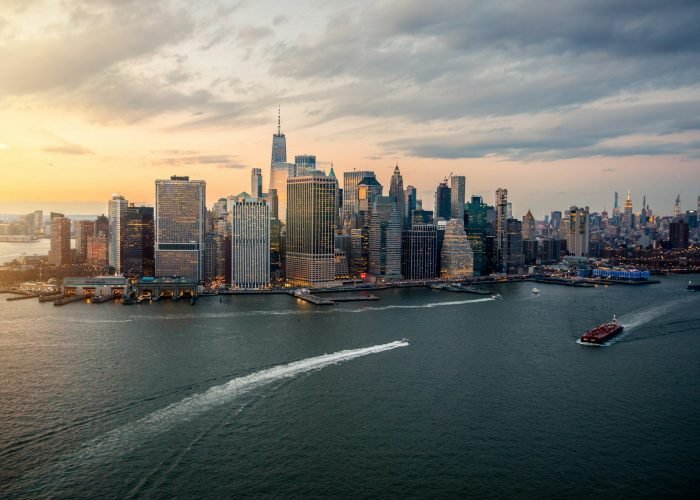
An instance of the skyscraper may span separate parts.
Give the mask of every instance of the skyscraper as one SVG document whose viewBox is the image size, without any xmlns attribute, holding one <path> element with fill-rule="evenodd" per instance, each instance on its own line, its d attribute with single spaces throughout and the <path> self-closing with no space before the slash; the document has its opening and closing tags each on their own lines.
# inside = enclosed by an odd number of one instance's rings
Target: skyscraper
<svg viewBox="0 0 700 500">
<path fill-rule="evenodd" d="M 507 273 L 511 274 L 522 273 L 524 265 L 523 240 L 522 234 L 523 230 L 522 221 L 513 218 L 507 220 L 507 242 L 506 251 Z"/>
<path fill-rule="evenodd" d="M 468 206 L 468 219 L 467 234 L 473 254 L 473 266 L 475 274 L 482 275 L 487 273 L 486 239 L 491 227 L 487 219 L 488 207 L 485 203 L 484 205 L 482 196 L 473 195 Z"/>
<path fill-rule="evenodd" d="M 390 183 L 389 196 L 395 199 L 401 227 L 405 227 L 405 215 L 406 211 L 405 202 L 405 197 L 403 185 L 403 179 L 399 169 L 398 164 L 396 164 Z"/>
<path fill-rule="evenodd" d="M 523 218 L 522 229 L 522 239 L 526 241 L 531 241 L 536 240 L 536 226 L 534 217 L 529 209 L 526 214 Z"/>
<path fill-rule="evenodd" d="M 588 208 L 580 208 L 575 206 L 571 206 L 569 211 L 568 216 L 565 220 L 565 229 L 564 233 L 567 241 L 567 248 L 570 255 L 587 257 L 589 252 L 590 218 Z"/>
<path fill-rule="evenodd" d="M 287 215 L 286 261 L 287 271 L 287 280 L 292 284 L 304 286 L 322 286 L 332 283 L 335 278 L 335 254 L 334 250 L 335 216 L 335 205 L 337 186 L 337 179 L 319 175 L 290 178 L 287 183 L 287 196 L 288 200 Z"/>
<path fill-rule="evenodd" d="M 379 196 L 374 199 L 371 213 L 369 229 L 369 272 L 372 276 L 393 279 L 401 278 L 401 241 L 402 225 L 394 196 Z"/>
<path fill-rule="evenodd" d="M 87 262 L 88 246 L 88 236 L 95 236 L 95 221 L 81 220 L 76 222 L 75 229 L 76 251 L 76 260 L 79 262 Z"/>
<path fill-rule="evenodd" d="M 128 205 L 127 200 L 122 196 L 118 194 L 113 194 L 108 206 L 108 212 L 109 228 L 108 232 L 109 242 L 109 266 L 113 267 L 116 275 L 122 274 L 122 241 L 124 226 L 124 222 Z"/>
<path fill-rule="evenodd" d="M 674 218 L 678 218 L 682 215 L 682 211 L 680 198 L 680 194 L 679 193 L 675 201 L 673 209 L 673 214 Z"/>
<path fill-rule="evenodd" d="M 294 160 L 296 171 L 296 176 L 301 176 L 310 175 L 314 174 L 317 169 L 316 164 L 316 156 L 314 155 L 302 154 L 304 155 L 296 155 Z"/>
<path fill-rule="evenodd" d="M 154 208 L 142 206 L 137 207 L 131 204 L 126 211 L 122 241 L 122 272 L 128 276 L 155 276 L 154 237 Z"/>
<path fill-rule="evenodd" d="M 451 218 L 456 219 L 459 221 L 464 222 L 464 212 L 466 192 L 466 176 L 451 176 Z"/>
<path fill-rule="evenodd" d="M 229 208 L 232 224 L 231 235 L 231 285 L 237 288 L 248 289 L 256 289 L 268 287 L 270 283 L 270 207 L 267 202 L 259 198 L 250 198 L 241 200 L 232 200 Z"/>
<path fill-rule="evenodd" d="M 463 220 L 451 219 L 446 224 L 440 259 L 440 276 L 444 278 L 453 279 L 464 279 L 473 275 L 473 255 L 468 238 L 464 231 Z"/>
<path fill-rule="evenodd" d="M 437 269 L 437 229 L 435 225 L 431 224 L 420 224 L 412 226 L 410 229 L 405 230 L 402 235 L 402 273 L 405 279 L 422 280 L 435 278 Z"/>
<path fill-rule="evenodd" d="M 416 210 L 417 195 L 417 191 L 415 187 L 410 185 L 405 188 L 405 205 L 406 209 L 405 218 L 405 227 L 410 227 L 413 216 L 413 211 Z"/>
<path fill-rule="evenodd" d="M 628 191 L 624 206 L 623 224 L 622 224 L 625 228 L 630 229 L 633 227 L 633 204 L 630 191 Z"/>
<path fill-rule="evenodd" d="M 257 198 L 261 198 L 263 193 L 262 180 L 262 170 L 259 168 L 252 168 L 251 171 L 251 197 Z"/>
<path fill-rule="evenodd" d="M 451 191 L 446 182 L 443 182 L 438 185 L 435 196 L 435 219 L 449 220 L 451 217 Z"/>
<path fill-rule="evenodd" d="M 508 228 L 507 209 L 508 203 L 507 199 L 508 191 L 504 188 L 500 188 L 496 190 L 496 207 L 495 243 L 496 261 L 498 271 L 502 273 L 507 273 L 508 267 L 507 251 L 508 245 Z"/>
<path fill-rule="evenodd" d="M 287 161 L 286 148 L 286 139 L 285 135 L 281 133 L 281 116 L 280 109 L 278 106 L 278 126 L 277 133 L 273 135 L 272 149 L 271 162 L 271 166 L 277 163 L 284 163 Z"/>
<path fill-rule="evenodd" d="M 354 171 L 344 173 L 343 180 L 343 214 L 345 218 L 348 215 L 356 215 L 358 211 L 357 190 L 357 186 L 364 178 L 368 177 L 375 178 L 374 172 L 370 171 Z"/>
<path fill-rule="evenodd" d="M 49 264 L 58 266 L 70 264 L 71 260 L 71 248 L 70 219 L 60 216 L 51 218 L 51 238 L 49 256 Z"/>
<path fill-rule="evenodd" d="M 155 235 L 156 239 L 155 254 L 155 268 L 156 276 L 181 276 L 199 282 L 203 275 L 203 259 L 206 216 L 206 183 L 202 180 L 191 180 L 187 177 L 172 176 L 169 180 L 156 180 Z"/>
<path fill-rule="evenodd" d="M 287 183 L 288 179 L 295 177 L 295 164 L 282 162 L 283 163 L 276 163 L 272 165 L 271 175 L 269 185 L 269 192 L 276 189 L 277 197 L 277 217 L 282 223 L 286 223 L 287 217 Z"/>
</svg>

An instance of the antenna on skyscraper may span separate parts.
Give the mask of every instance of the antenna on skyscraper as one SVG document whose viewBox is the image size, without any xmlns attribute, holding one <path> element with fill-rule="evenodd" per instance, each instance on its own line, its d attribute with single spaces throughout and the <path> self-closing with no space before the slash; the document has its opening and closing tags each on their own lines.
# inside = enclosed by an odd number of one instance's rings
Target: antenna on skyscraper
<svg viewBox="0 0 700 500">
<path fill-rule="evenodd" d="M 281 107 L 278 103 L 278 136 L 281 135 Z"/>
</svg>

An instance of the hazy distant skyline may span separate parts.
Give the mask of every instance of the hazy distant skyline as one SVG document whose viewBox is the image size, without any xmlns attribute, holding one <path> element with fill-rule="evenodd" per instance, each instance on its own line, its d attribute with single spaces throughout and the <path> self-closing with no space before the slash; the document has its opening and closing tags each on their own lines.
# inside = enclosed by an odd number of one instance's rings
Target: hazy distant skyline
<svg viewBox="0 0 700 500">
<path fill-rule="evenodd" d="M 211 2 L 112 0 L 4 0 L 0 23 L 0 213 L 42 208 L 77 213 L 103 213 L 113 191 L 135 202 L 153 203 L 155 179 L 177 174 L 207 181 L 207 205 L 221 197 L 249 189 L 250 167 L 262 168 L 267 186 L 272 133 L 276 130 L 277 105 L 281 105 L 289 155 L 313 153 L 325 167 L 332 161 L 338 174 L 351 169 L 373 169 L 387 191 L 394 163 L 398 161 L 406 185 L 415 185 L 426 205 L 432 208 L 435 186 L 450 173 L 467 176 L 467 195 L 479 194 L 492 204 L 496 187 L 506 187 L 518 218 L 530 208 L 537 217 L 576 204 L 611 210 L 613 193 L 631 190 L 637 210 L 644 194 L 655 211 L 670 214 L 678 192 L 685 209 L 696 208 L 700 187 L 700 5 L 697 1 L 577 1 L 477 2 L 453 1 L 343 2 Z"/>
</svg>

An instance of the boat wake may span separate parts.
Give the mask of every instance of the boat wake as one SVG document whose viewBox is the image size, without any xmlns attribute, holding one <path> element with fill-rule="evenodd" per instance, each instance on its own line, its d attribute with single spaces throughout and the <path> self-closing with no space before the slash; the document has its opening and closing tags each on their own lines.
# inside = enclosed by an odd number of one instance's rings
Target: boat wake
<svg viewBox="0 0 700 500">
<path fill-rule="evenodd" d="M 108 432 L 86 443 L 48 471 L 34 471 L 28 481 L 50 482 L 52 477 L 61 482 L 68 481 L 77 468 L 112 460 L 142 445 L 151 438 L 168 431 L 176 426 L 187 422 L 215 408 L 226 404 L 247 393 L 274 382 L 286 379 L 365 356 L 384 352 L 409 345 L 406 339 L 359 349 L 345 350 L 275 366 L 232 379 L 223 384 L 212 387 L 201 393 L 189 396 L 145 416 L 140 419 Z"/>
<path fill-rule="evenodd" d="M 619 322 L 624 326 L 625 332 L 631 330 L 648 323 L 655 319 L 668 313 L 683 304 L 693 299 L 691 297 L 683 300 L 677 300 L 641 310 L 632 312 L 625 314 L 619 318 Z"/>
<path fill-rule="evenodd" d="M 197 319 L 209 319 L 243 317 L 260 316 L 276 316 L 343 313 L 357 313 L 395 309 L 419 309 L 473 304 L 492 301 L 497 299 L 490 297 L 485 298 L 455 301 L 448 301 L 411 305 L 394 305 L 354 308 L 345 308 L 339 307 L 309 310 L 298 309 L 284 310 L 268 310 L 244 311 L 190 313 L 180 314 L 137 315 L 119 319 L 105 319 L 97 320 L 90 318 L 74 318 L 68 320 L 77 323 L 119 323 L 148 320 L 174 320 Z"/>
</svg>

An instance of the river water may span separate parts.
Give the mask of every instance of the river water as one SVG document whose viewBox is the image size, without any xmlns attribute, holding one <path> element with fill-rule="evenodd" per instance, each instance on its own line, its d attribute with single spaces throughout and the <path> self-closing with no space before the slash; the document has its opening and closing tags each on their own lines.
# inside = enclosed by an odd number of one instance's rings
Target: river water
<svg viewBox="0 0 700 500">
<path fill-rule="evenodd" d="M 420 289 L 379 291 L 380 301 L 319 307 L 285 296 L 231 296 L 200 299 L 195 306 L 170 302 L 132 306 L 74 303 L 60 308 L 30 300 L 0 303 L 0 496 L 6 498 L 46 497 L 425 497 L 548 498 L 692 497 L 698 495 L 697 462 L 700 450 L 700 293 L 685 292 L 688 277 L 665 277 L 659 285 L 582 289 L 540 284 L 541 296 L 531 294 L 532 283 L 497 285 L 503 299 Z M 626 325 L 625 333 L 606 347 L 581 346 L 575 341 L 585 331 L 615 315 Z"/>
</svg>

